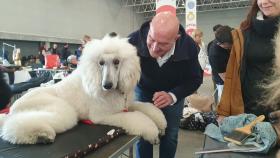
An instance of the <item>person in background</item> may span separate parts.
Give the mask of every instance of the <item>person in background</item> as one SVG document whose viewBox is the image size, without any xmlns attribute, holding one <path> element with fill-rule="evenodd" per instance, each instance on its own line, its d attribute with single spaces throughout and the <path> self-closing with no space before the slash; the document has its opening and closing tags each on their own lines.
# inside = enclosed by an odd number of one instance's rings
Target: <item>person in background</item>
<svg viewBox="0 0 280 158">
<path fill-rule="evenodd" d="M 209 62 L 211 66 L 212 70 L 212 77 L 215 83 L 217 88 L 218 96 L 217 103 L 219 102 L 222 94 L 225 77 L 225 74 L 228 61 L 230 55 L 230 51 L 232 46 L 232 36 L 231 34 L 232 28 L 228 26 L 222 26 L 217 29 L 217 30 L 215 34 L 215 40 L 210 44 L 208 52 L 209 58 Z"/>
<path fill-rule="evenodd" d="M 214 93 L 215 105 L 217 105 L 218 101 L 218 94 L 216 89 L 217 89 L 215 80 L 214 79 L 212 74 L 212 78 L 214 89 Z M 213 29 L 214 36 L 215 34 L 217 29 L 223 25 L 220 24 L 216 24 L 218 25 L 213 26 L 212 30 Z M 209 50 L 211 43 L 212 43 L 216 40 L 214 39 L 208 43 L 207 48 L 207 56 L 209 56 Z M 211 66 L 208 65 L 210 70 L 211 73 L 212 71 L 212 70 Z M 208 57 L 208 61 L 210 65 L 209 59 Z"/>
<path fill-rule="evenodd" d="M 88 35 L 84 35 L 83 39 L 81 40 L 82 44 L 83 47 L 85 47 L 83 46 L 92 40 L 90 36 Z"/>
<path fill-rule="evenodd" d="M 55 54 L 60 55 L 60 52 L 58 50 L 58 45 L 55 43 L 54 43 L 52 48 L 49 49 L 49 51 L 51 54 Z"/>
<path fill-rule="evenodd" d="M 40 46 L 39 55 L 39 59 L 42 65 L 46 64 L 45 63 L 45 57 L 48 53 L 48 48 L 47 44 L 44 44 L 41 48 Z"/>
<path fill-rule="evenodd" d="M 23 56 L 21 60 L 22 66 L 26 67 L 27 65 L 28 67 L 28 60 L 26 56 Z"/>
<path fill-rule="evenodd" d="M 59 53 L 57 49 L 57 44 L 53 44 L 53 46 L 50 50 L 50 54 L 47 54 L 45 57 L 45 68 L 51 68 L 51 69 L 60 67 L 61 66 L 60 63 Z"/>
<path fill-rule="evenodd" d="M 212 27 L 214 28 L 212 28 L 214 35 L 215 35 L 218 28 L 224 25 L 218 24 Z M 208 43 L 207 48 L 207 56 L 208 54 L 210 45 L 212 45 L 210 44 L 216 40 L 214 39 Z"/>
<path fill-rule="evenodd" d="M 5 49 L 2 55 L 1 53 L 1 58 L 3 54 L 4 60 L 9 61 L 9 56 L 8 58 L 9 54 L 8 56 L 9 52 L 6 50 Z"/>
<path fill-rule="evenodd" d="M 272 69 L 274 59 L 275 59 L 273 39 L 277 31 L 280 15 L 280 0 L 253 0 L 252 6 L 245 20 L 241 23 L 240 28 L 241 32 L 237 30 L 232 31 L 233 39 L 233 46 L 230 57 L 226 73 L 225 85 L 221 100 L 217 108 L 217 112 L 219 115 L 219 122 L 226 116 L 235 115 L 243 113 L 251 113 L 257 115 L 264 114 L 268 119 L 268 114 L 273 110 L 268 106 L 264 105 L 262 101 L 265 92 L 264 87 L 270 79 L 273 73 Z"/>
<path fill-rule="evenodd" d="M 67 43 L 65 44 L 64 45 L 62 51 L 61 49 L 60 57 L 60 61 L 62 65 L 66 66 L 67 64 L 67 59 L 71 54 L 70 50 L 69 49 L 69 44 Z"/>
<path fill-rule="evenodd" d="M 203 32 L 199 29 L 195 29 L 192 33 L 192 37 L 198 46 L 199 52 L 198 56 L 199 62 L 201 66 L 202 69 L 204 70 L 206 66 L 208 59 L 206 50 L 205 45 L 202 39 L 203 39 Z"/>
<path fill-rule="evenodd" d="M 198 51 L 195 43 L 193 39 L 185 33 L 184 27 L 179 24 L 178 18 L 169 12 L 160 12 L 152 20 L 144 23 L 139 30 L 134 32 L 129 35 L 129 42 L 137 48 L 137 53 L 140 58 L 141 70 L 141 76 L 139 81 L 135 90 L 136 94 L 136 98 L 138 101 L 149 102 L 153 103 L 153 105 L 161 109 L 167 121 L 167 127 L 164 135 L 160 140 L 160 147 L 159 154 L 161 158 L 174 158 L 176 151 L 180 119 L 182 116 L 182 112 L 184 105 L 184 98 L 189 95 L 195 92 L 202 83 L 203 74 L 198 59 Z M 142 139 L 137 144 L 137 157 L 146 158 L 153 158 L 153 145 Z"/>
<path fill-rule="evenodd" d="M 67 59 L 68 67 L 71 68 L 77 68 L 78 62 L 78 60 L 76 56 L 74 55 L 70 55 Z"/>
<path fill-rule="evenodd" d="M 32 56 L 34 57 L 30 58 L 29 63 L 29 67 L 30 65 L 32 69 L 42 68 L 43 66 L 40 61 L 39 59 L 39 55 L 35 55 L 37 56 Z"/>
<path fill-rule="evenodd" d="M 81 55 L 82 55 L 82 51 L 83 47 L 81 44 L 76 51 L 75 49 L 75 54 L 77 58 L 78 61 Z"/>
</svg>

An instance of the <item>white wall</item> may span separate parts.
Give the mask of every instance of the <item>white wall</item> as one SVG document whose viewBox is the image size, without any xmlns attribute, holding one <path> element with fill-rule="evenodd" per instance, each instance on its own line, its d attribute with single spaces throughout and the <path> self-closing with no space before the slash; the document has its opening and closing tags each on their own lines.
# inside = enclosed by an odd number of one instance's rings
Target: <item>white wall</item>
<svg viewBox="0 0 280 158">
<path fill-rule="evenodd" d="M 132 7 L 127 8 L 121 5 L 121 0 L 1 0 L 0 11 L 0 39 L 20 40 L 29 41 L 42 41 L 79 43 L 84 34 L 88 34 L 95 38 L 101 38 L 105 34 L 112 31 L 119 32 L 122 36 L 126 36 L 131 32 L 139 28 L 145 19 L 140 14 L 136 14 Z M 212 27 L 217 24 L 228 25 L 232 27 L 236 27 L 240 25 L 241 20 L 245 18 L 248 8 L 240 9 L 204 12 L 198 13 L 198 26 L 204 33 L 204 42 L 207 43 L 214 38 L 212 31 Z M 181 24 L 185 25 L 185 15 L 178 15 Z M 28 52 L 33 53 L 39 50 L 32 47 Z"/>
<path fill-rule="evenodd" d="M 207 43 L 213 39 L 214 39 L 214 35 L 212 30 L 213 26 L 217 24 L 228 25 L 231 27 L 237 28 L 240 24 L 242 20 L 246 17 L 248 10 L 248 8 L 244 8 L 242 9 L 223 10 L 217 11 L 199 12 L 197 16 L 197 26 L 203 31 L 204 35 L 204 40 L 205 44 L 209 44 Z M 181 24 L 183 24 L 185 27 L 185 16 L 179 15 L 177 16 L 179 17 Z"/>
<path fill-rule="evenodd" d="M 228 25 L 231 27 L 236 28 L 238 28 L 242 20 L 245 19 L 245 18 L 247 14 L 248 8 L 244 8 L 242 9 L 226 10 L 222 11 L 208 12 L 203 12 L 198 14 L 198 27 L 202 29 L 205 35 L 205 42 L 208 42 L 215 38 L 214 37 L 213 30 L 212 31 L 213 26 L 217 24 Z"/>
<path fill-rule="evenodd" d="M 123 7 L 120 0 L 1 0 L 0 11 L 0 18 L 1 22 L 0 31 L 0 39 L 13 39 L 15 38 L 31 40 L 42 40 L 58 42 L 66 42 L 72 39 L 74 41 L 81 39 L 84 34 L 88 34 L 95 38 L 103 37 L 108 32 L 114 31 L 126 37 L 131 32 L 137 29 L 143 21 L 143 17 L 135 14 L 132 8 Z M 23 34 L 23 37 L 14 35 L 13 33 L 18 34 Z M 33 35 L 31 36 L 24 36 L 26 35 Z"/>
</svg>

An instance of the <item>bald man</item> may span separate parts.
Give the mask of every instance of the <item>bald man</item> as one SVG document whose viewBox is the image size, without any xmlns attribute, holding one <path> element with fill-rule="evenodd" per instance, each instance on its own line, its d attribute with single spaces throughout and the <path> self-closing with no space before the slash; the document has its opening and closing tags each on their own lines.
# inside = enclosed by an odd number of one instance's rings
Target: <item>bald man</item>
<svg viewBox="0 0 280 158">
<path fill-rule="evenodd" d="M 202 82 L 202 70 L 198 61 L 198 50 L 192 38 L 186 34 L 184 28 L 179 23 L 179 21 L 176 16 L 168 12 L 163 12 L 158 14 L 149 22 L 144 23 L 138 31 L 132 33 L 129 37 L 129 42 L 137 48 L 138 55 L 140 58 L 142 72 L 140 80 L 136 88 L 136 99 L 140 101 L 153 103 L 157 107 L 161 109 L 164 114 L 167 121 L 167 126 L 165 136 L 161 137 L 160 148 L 160 158 L 171 158 L 175 157 L 180 120 L 184 104 L 184 98 L 196 91 Z M 153 146 L 142 139 L 137 145 L 137 157 L 146 158 L 153 158 Z"/>
</svg>

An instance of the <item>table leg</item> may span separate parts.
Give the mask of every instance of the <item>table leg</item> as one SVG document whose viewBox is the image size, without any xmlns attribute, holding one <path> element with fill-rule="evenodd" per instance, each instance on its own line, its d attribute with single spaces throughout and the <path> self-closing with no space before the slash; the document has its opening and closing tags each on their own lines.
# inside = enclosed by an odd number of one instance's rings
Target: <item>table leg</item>
<svg viewBox="0 0 280 158">
<path fill-rule="evenodd" d="M 133 150 L 134 146 L 133 146 L 129 148 L 129 158 L 133 158 Z"/>
</svg>

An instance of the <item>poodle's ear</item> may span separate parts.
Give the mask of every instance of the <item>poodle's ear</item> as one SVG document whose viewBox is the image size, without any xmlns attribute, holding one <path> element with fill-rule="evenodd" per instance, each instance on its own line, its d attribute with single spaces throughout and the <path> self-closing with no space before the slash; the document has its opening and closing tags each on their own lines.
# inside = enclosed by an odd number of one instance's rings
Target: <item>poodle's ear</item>
<svg viewBox="0 0 280 158">
<path fill-rule="evenodd" d="M 140 68 L 140 61 L 138 57 L 135 52 L 135 55 L 129 54 L 129 56 L 123 60 L 122 67 L 120 70 L 119 85 L 121 90 L 125 92 L 125 93 L 129 93 L 133 91 L 136 85 L 140 78 L 141 69 Z"/>
<path fill-rule="evenodd" d="M 87 94 L 91 95 L 89 96 L 95 95 L 100 91 L 101 79 L 101 73 L 99 67 L 98 60 L 99 58 L 98 57 L 102 52 L 102 40 L 93 40 L 95 41 L 90 41 L 90 42 L 86 44 L 83 50 L 83 54 L 81 57 L 80 62 L 78 68 L 79 69 L 82 80 L 82 83 L 85 90 Z"/>
<path fill-rule="evenodd" d="M 91 96 L 97 95 L 98 92 L 101 91 L 100 84 L 101 86 L 101 73 L 99 68 L 98 67 L 97 60 L 95 59 L 93 60 L 83 60 L 83 63 L 79 65 L 81 70 L 80 70 L 81 72 L 82 84 L 84 88 L 86 93 Z"/>
</svg>

